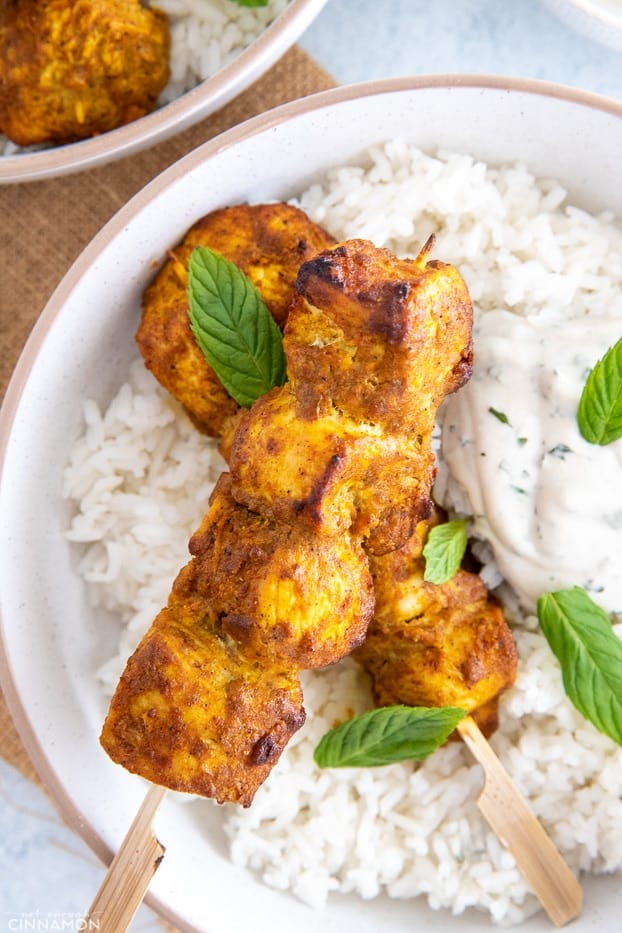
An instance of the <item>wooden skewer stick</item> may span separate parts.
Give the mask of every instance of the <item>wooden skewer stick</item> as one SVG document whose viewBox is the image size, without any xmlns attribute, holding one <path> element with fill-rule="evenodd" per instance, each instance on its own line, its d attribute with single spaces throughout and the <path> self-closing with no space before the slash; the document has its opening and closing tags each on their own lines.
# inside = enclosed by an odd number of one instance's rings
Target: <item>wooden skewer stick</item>
<svg viewBox="0 0 622 933">
<path fill-rule="evenodd" d="M 555 927 L 561 927 L 578 916 L 582 908 L 582 888 L 559 852 L 471 717 L 466 717 L 457 727 L 461 737 L 485 771 L 485 786 L 478 800 L 478 804 L 484 816 L 501 841 L 513 855 L 520 870 L 532 888 Z"/>
<path fill-rule="evenodd" d="M 84 929 L 91 929 L 90 921 L 100 933 L 119 933 L 126 930 L 143 900 L 152 878 L 163 859 L 165 850 L 152 832 L 152 823 L 158 809 L 167 792 L 165 787 L 151 785 L 119 849 L 110 865 L 103 882 L 86 916 Z"/>
</svg>

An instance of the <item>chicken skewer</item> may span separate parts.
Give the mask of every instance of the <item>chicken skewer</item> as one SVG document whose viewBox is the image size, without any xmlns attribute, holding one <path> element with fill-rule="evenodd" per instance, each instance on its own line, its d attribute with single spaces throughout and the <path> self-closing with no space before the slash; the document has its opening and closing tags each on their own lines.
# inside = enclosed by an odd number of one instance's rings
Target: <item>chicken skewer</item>
<svg viewBox="0 0 622 933">
<path fill-rule="evenodd" d="M 420 525 L 404 547 L 384 556 L 371 558 L 371 567 L 377 606 L 364 643 L 353 655 L 371 676 L 373 694 L 377 705 L 457 706 L 471 713 L 456 729 L 484 770 L 486 784 L 477 802 L 484 816 L 509 851 L 554 924 L 560 927 L 579 915 L 582 907 L 582 891 L 579 883 L 485 739 L 497 728 L 499 696 L 512 685 L 516 675 L 517 657 L 513 639 L 499 606 L 490 599 L 480 577 L 461 568 L 449 582 L 438 585 L 424 582 L 425 563 L 422 552 L 429 529 L 440 520 L 438 512 Z"/>
<path fill-rule="evenodd" d="M 196 426 L 215 437 L 231 431 L 238 408 L 222 387 L 197 348 L 188 321 L 186 290 L 186 265 L 192 249 L 203 242 L 227 254 L 257 284 L 277 323 L 284 324 L 293 292 L 294 282 L 301 262 L 316 251 L 332 245 L 334 240 L 299 211 L 287 205 L 241 206 L 211 213 L 196 224 L 171 256 L 143 298 L 143 314 L 137 340 L 146 364 L 154 374 L 184 405 Z M 280 737 L 283 743 L 304 719 L 298 682 L 286 673 L 276 685 L 274 675 L 264 682 L 262 666 L 248 666 L 229 649 L 223 666 L 222 639 L 211 639 L 212 650 L 216 645 L 214 669 L 217 677 L 225 672 L 224 698 L 211 719 L 204 708 L 203 722 L 184 724 L 178 710 L 161 726 L 175 732 L 180 744 L 196 749 L 215 733 L 215 747 L 224 739 L 228 742 L 224 755 L 215 763 L 222 782 L 235 783 L 238 800 L 251 799 L 255 784 L 245 786 L 243 767 L 235 774 L 236 753 L 244 736 L 224 735 L 227 720 L 234 709 L 236 722 L 243 719 L 243 703 L 264 703 L 261 711 L 268 720 L 268 730 L 252 747 L 254 782 L 263 779 L 259 765 L 269 769 L 278 750 L 269 720 L 289 706 Z M 157 863 L 149 856 L 156 841 L 150 829 L 154 798 L 159 802 L 164 789 L 154 784 L 148 793 L 87 915 L 104 930 L 117 929 L 119 900 L 123 900 L 124 920 L 128 925 L 148 887 Z M 227 477 L 222 477 L 220 490 L 215 492 L 210 533 L 231 545 L 235 561 L 258 561 L 261 553 L 257 539 L 251 550 L 239 547 L 235 532 L 235 514 L 226 517 Z M 164 636 L 157 650 L 166 651 L 174 641 L 174 633 L 182 637 L 190 689 L 196 677 L 196 666 L 188 650 L 188 633 L 170 632 L 176 605 L 183 604 L 184 579 L 178 582 L 182 593 L 162 615 Z M 278 541 L 263 522 L 260 536 L 269 549 Z M 180 662 L 178 683 L 171 677 L 171 694 L 187 674 Z M 192 546 L 201 551 L 201 531 L 193 537 Z M 127 851 L 137 856 L 127 864 L 120 856 Z M 234 765 L 226 775 L 226 753 L 230 754 Z M 206 790 L 218 796 L 218 786 L 209 783 Z M 210 646 L 210 636 L 204 633 L 203 647 Z M 188 767 L 181 769 L 181 780 L 187 780 Z M 174 781 L 180 781 L 179 756 Z M 257 708 L 247 710 L 257 720 Z M 162 691 L 163 682 L 160 678 L 155 688 Z M 144 681 L 137 687 L 145 696 Z M 261 583 L 253 589 L 256 596 Z"/>
<path fill-rule="evenodd" d="M 483 701 L 480 705 L 480 721 L 483 721 L 483 726 L 487 731 L 491 731 L 496 721 L 496 697 L 492 695 L 490 702 Z M 309 502 L 307 499 L 307 514 L 305 517 L 311 527 L 318 527 L 318 515 L 321 519 L 321 510 L 318 511 L 314 506 L 313 510 L 308 508 Z M 502 633 L 501 644 L 505 644 L 506 649 L 505 651 L 508 670 L 505 674 L 509 674 L 512 666 L 511 659 L 511 649 L 510 647 L 511 641 L 510 637 L 510 643 L 507 643 L 507 633 Z M 382 558 L 372 558 L 372 567 L 375 571 L 375 576 L 377 580 L 379 577 L 379 572 L 376 565 L 378 560 L 382 560 Z M 317 334 L 315 339 L 316 345 L 322 345 L 326 337 L 326 331 L 320 335 L 319 341 Z M 480 677 L 474 677 L 472 670 L 470 679 L 476 683 L 483 679 Z M 457 368 L 457 373 L 460 373 L 460 368 L 465 366 L 464 356 Z M 271 503 L 266 511 L 271 511 L 272 506 Z M 218 434 L 218 430 L 213 430 L 210 433 Z M 543 887 L 542 892 L 543 898 L 546 892 Z M 320 520 L 319 525 L 320 529 L 322 529 L 322 524 Z M 380 550 L 383 550 L 382 544 L 381 547 L 375 549 Z M 460 378 L 459 375 L 456 381 L 459 382 Z M 501 683 L 503 680 L 503 675 L 501 675 Z M 329 340 L 333 335 L 329 334 Z M 367 540 L 371 540 L 371 534 Z M 500 688 L 498 683 L 497 686 L 502 690 L 502 685 Z M 477 734 L 481 737 L 481 733 L 478 732 Z M 369 529 L 369 523 L 367 526 L 363 525 Z M 548 837 L 545 837 L 549 843 Z M 364 440 L 368 441 L 368 437 Z M 424 507 L 421 511 L 425 511 Z M 463 703 L 464 701 L 464 697 L 462 697 Z M 482 715 L 485 719 L 481 719 Z M 318 400 L 316 397 L 316 404 Z M 329 411 L 330 409 L 330 403 L 329 405 Z M 321 432 L 319 432 L 319 433 L 321 437 Z M 485 743 L 483 739 L 481 741 Z M 481 746 L 480 748 L 480 754 L 481 752 Z M 565 867 L 562 862 L 562 866 Z M 545 903 L 544 899 L 542 903 Z M 286 510 L 285 514 L 287 514 Z M 360 457 L 359 462 L 360 464 Z"/>
<path fill-rule="evenodd" d="M 298 671 L 336 662 L 362 642 L 373 611 L 373 594 L 367 554 L 396 547 L 408 538 L 418 520 L 429 511 L 434 467 L 430 441 L 436 410 L 446 392 L 456 389 L 471 371 L 471 307 L 465 284 L 453 268 L 427 259 L 426 249 L 415 261 L 401 260 L 365 241 L 349 241 L 302 265 L 284 337 L 290 383 L 269 393 L 242 415 L 232 443 L 231 471 L 216 484 L 208 514 L 189 545 L 194 559 L 178 574 L 168 603 L 129 661 L 111 703 L 101 742 L 115 761 L 159 784 L 248 805 L 304 717 Z M 263 457 L 271 457 L 275 473 L 265 471 Z"/>
</svg>

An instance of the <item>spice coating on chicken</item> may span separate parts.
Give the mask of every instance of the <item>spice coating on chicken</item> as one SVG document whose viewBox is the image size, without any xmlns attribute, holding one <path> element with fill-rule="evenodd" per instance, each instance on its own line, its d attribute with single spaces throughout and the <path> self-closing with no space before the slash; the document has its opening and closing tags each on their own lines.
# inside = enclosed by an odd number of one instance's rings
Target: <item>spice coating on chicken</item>
<svg viewBox="0 0 622 933">
<path fill-rule="evenodd" d="M 350 240 L 302 265 L 296 284 L 297 296 L 289 315 L 284 336 L 289 379 L 298 398 L 302 417 L 312 417 L 330 407 L 349 414 L 353 419 L 380 424 L 385 432 L 403 433 L 428 426 L 443 398 L 463 385 L 472 373 L 472 307 L 466 284 L 454 267 L 428 258 L 433 242 L 431 237 L 415 259 L 401 259 L 365 240 Z"/>
<path fill-rule="evenodd" d="M 251 512 L 231 498 L 231 475 L 223 474 L 217 483 L 208 512 L 199 529 L 190 540 L 190 552 L 195 555 L 193 566 L 193 595 L 204 602 L 204 618 L 233 638 L 246 657 L 261 660 L 268 666 L 276 658 L 299 670 L 325 666 L 338 660 L 363 641 L 374 606 L 373 587 L 367 558 L 358 540 L 348 533 L 332 538 L 316 536 L 302 524 L 284 524 Z"/>
<path fill-rule="evenodd" d="M 325 251 L 301 267 L 284 335 L 289 384 L 267 395 L 242 415 L 229 452 L 234 496 L 253 510 L 288 521 L 304 520 L 320 534 L 335 534 L 340 528 L 351 527 L 364 538 L 367 551 L 380 554 L 401 546 L 431 509 L 430 490 L 435 473 L 430 441 L 437 408 L 445 395 L 461 386 L 470 375 L 472 364 L 472 308 L 466 285 L 453 267 L 427 260 L 428 244 L 415 260 L 402 260 L 364 240 L 352 240 Z"/>
<path fill-rule="evenodd" d="M 105 132 L 139 118 L 152 110 L 169 77 L 169 33 L 167 16 L 160 11 L 147 8 L 138 0 L 0 0 L 0 129 L 17 144 L 26 145 L 45 142 L 68 143 Z"/>
<path fill-rule="evenodd" d="M 128 770 L 175 790 L 216 798 L 220 802 L 229 801 L 248 806 L 292 735 L 302 726 L 305 717 L 297 674 L 242 657 L 228 639 L 203 622 L 200 600 L 194 600 L 188 590 L 187 573 L 183 570 L 175 583 L 168 608 L 162 610 L 126 666 L 110 706 L 101 741 L 109 755 Z"/>
<path fill-rule="evenodd" d="M 374 698 L 378 706 L 401 704 L 413 706 L 458 706 L 471 714 L 488 737 L 498 726 L 498 696 L 515 681 L 517 662 L 516 647 L 501 608 L 492 601 L 479 575 L 460 569 L 448 583 L 434 584 L 424 581 L 425 562 L 422 551 L 429 528 L 439 521 L 438 514 L 417 526 L 417 531 L 402 549 L 370 560 L 376 597 L 376 610 L 364 644 L 353 655 L 371 675 Z"/>
<path fill-rule="evenodd" d="M 241 205 L 215 210 L 197 222 L 173 251 L 144 295 L 141 321 L 136 337 L 139 349 L 147 367 L 164 387 L 183 404 L 196 425 L 207 434 L 218 437 L 226 431 L 239 406 L 228 394 L 207 362 L 191 330 L 188 317 L 187 270 L 191 253 L 196 246 L 210 247 L 243 270 L 259 291 L 266 305 L 279 325 L 284 325 L 294 293 L 294 284 L 301 264 L 336 241 L 297 208 L 283 203 L 252 205 Z"/>
<path fill-rule="evenodd" d="M 374 608 L 373 589 L 367 558 L 356 538 L 346 534 L 337 539 L 319 538 L 303 526 L 285 526 L 249 512 L 230 497 L 230 475 L 222 474 L 215 488 L 208 513 L 189 543 L 193 558 L 176 578 L 168 604 L 132 656 L 115 693 L 100 741 L 112 759 L 149 779 L 176 789 L 247 804 L 278 758 L 287 741 L 304 720 L 297 671 L 333 663 L 362 642 Z"/>
<path fill-rule="evenodd" d="M 380 425 L 356 420 L 332 408 L 314 418 L 300 418 L 300 407 L 290 384 L 280 389 L 274 389 L 258 400 L 249 412 L 241 412 L 228 458 L 236 481 L 236 495 L 252 508 L 285 522 L 301 521 L 321 535 L 335 536 L 349 529 L 364 538 L 376 530 L 382 516 L 383 534 L 382 550 L 387 550 L 402 543 L 411 532 L 413 522 L 425 516 L 429 508 L 429 495 L 434 475 L 434 457 L 428 444 L 415 434 L 389 434 Z M 396 504 L 395 496 L 398 485 L 403 504 Z M 374 539 L 378 548 L 378 531 Z"/>
</svg>

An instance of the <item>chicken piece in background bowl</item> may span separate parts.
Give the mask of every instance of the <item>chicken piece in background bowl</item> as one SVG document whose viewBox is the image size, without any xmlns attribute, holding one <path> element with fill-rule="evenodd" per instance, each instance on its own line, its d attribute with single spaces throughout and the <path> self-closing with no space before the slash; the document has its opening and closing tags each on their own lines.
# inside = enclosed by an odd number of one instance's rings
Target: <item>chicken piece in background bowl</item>
<svg viewBox="0 0 622 933">
<path fill-rule="evenodd" d="M 139 0 L 79 0 L 75 3 L 59 0 L 4 0 L 0 5 L 0 129 L 14 142 L 23 146 L 45 142 L 66 143 L 93 136 L 126 124 L 150 112 L 169 77 L 169 33 L 167 17 L 161 12 L 144 7 Z"/>
<path fill-rule="evenodd" d="M 325 4 L 326 0 L 266 0 L 259 6 L 245 6 L 245 0 L 160 0 L 142 3 L 138 0 L 115 0 L 110 4 L 92 0 L 62 3 L 57 0 L 0 0 L 0 184 L 28 181 L 75 172 L 136 152 L 186 129 L 225 105 L 264 73 L 292 45 Z M 52 54 L 45 61 L 45 90 L 48 95 L 55 80 L 79 81 L 89 80 L 87 69 L 73 49 L 69 60 L 67 39 L 76 29 L 74 24 L 80 10 L 86 10 L 86 28 L 78 28 L 78 46 L 84 35 L 90 52 L 101 39 L 100 22 L 105 22 L 112 8 L 116 19 L 138 20 L 141 25 L 152 21 L 157 8 L 158 17 L 166 17 L 166 62 L 160 64 L 170 72 L 164 86 L 154 87 L 157 67 L 140 64 L 140 80 L 130 82 L 144 94 L 147 107 L 109 128 L 91 127 L 91 133 L 22 144 L 9 138 L 10 126 L 3 128 L 4 107 L 15 107 L 14 117 L 29 140 L 31 116 L 24 117 L 21 84 L 25 79 L 22 73 L 10 87 L 5 66 L 12 58 L 17 63 L 15 30 L 12 24 L 10 38 L 5 29 L 17 19 L 28 24 L 37 23 L 37 33 L 44 34 L 41 24 L 50 9 L 67 11 L 57 21 L 53 40 L 59 44 L 62 67 L 54 67 Z M 145 33 L 134 33 L 131 42 L 119 38 L 118 47 L 124 51 L 123 75 L 130 73 L 130 60 L 146 49 Z M 32 38 L 36 31 L 25 28 L 28 67 L 39 54 Z M 118 74 L 108 64 L 100 62 L 89 77 Z M 108 38 L 123 35 L 106 26 L 105 43 L 114 48 Z M 39 85 L 28 75 L 29 94 Z M 45 108 L 55 112 L 50 95 Z M 95 8 L 102 12 L 91 19 L 89 11 Z M 72 79 L 71 62 L 77 65 L 77 72 Z M 72 105 L 67 110 L 73 120 Z M 123 50 L 128 46 L 133 56 Z"/>
</svg>

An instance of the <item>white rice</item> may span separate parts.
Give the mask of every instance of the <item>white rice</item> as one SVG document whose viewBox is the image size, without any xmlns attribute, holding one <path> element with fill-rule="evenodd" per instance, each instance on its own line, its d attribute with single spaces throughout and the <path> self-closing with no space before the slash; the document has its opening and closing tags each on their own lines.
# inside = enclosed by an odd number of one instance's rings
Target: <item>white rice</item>
<svg viewBox="0 0 622 933">
<path fill-rule="evenodd" d="M 151 5 L 157 7 L 169 16 L 171 36 L 170 69 L 170 80 L 159 97 L 158 106 L 162 106 L 174 100 L 204 80 L 211 77 L 234 60 L 262 34 L 265 30 L 286 8 L 290 0 L 269 0 L 265 7 L 244 7 L 231 0 L 158 0 Z M 12 156 L 43 148 L 39 146 L 19 147 L 0 133 L 0 155 Z"/>
<path fill-rule="evenodd" d="M 481 770 L 461 743 L 450 743 L 420 766 L 404 764 L 377 769 L 317 770 L 311 756 L 318 739 L 338 720 L 372 706 L 366 677 L 350 659 L 328 670 L 302 675 L 307 719 L 249 809 L 222 808 L 233 862 L 259 874 L 266 884 L 289 891 L 319 910 L 333 892 L 354 892 L 367 899 L 382 892 L 397 898 L 425 897 L 431 906 L 458 913 L 475 906 L 500 924 L 519 923 L 539 907 L 508 853 L 487 826 L 475 803 L 482 784 Z M 302 195 L 298 203 L 337 237 L 367 237 L 404 255 L 414 255 L 432 230 L 439 234 L 435 256 L 456 264 L 468 282 L 478 313 L 503 306 L 523 315 L 563 310 L 576 315 L 605 313 L 613 292 L 622 286 L 622 233 L 606 215 L 596 218 L 565 204 L 565 193 L 554 181 L 536 180 L 520 165 L 492 169 L 465 156 L 450 154 L 424 155 L 398 140 L 369 152 L 358 166 L 337 169 Z M 105 690 L 111 693 L 129 651 L 165 600 L 171 581 L 187 557 L 186 540 L 198 523 L 219 464 L 213 444 L 193 430 L 184 415 L 136 361 L 126 382 L 103 415 L 91 401 L 85 405 L 85 432 L 72 453 L 65 489 L 78 511 L 68 537 L 84 543 L 80 569 L 95 605 L 106 605 L 125 623 L 117 657 L 107 660 L 99 673 Z M 503 697 L 500 728 L 491 744 L 573 869 L 601 874 L 622 868 L 622 750 L 587 723 L 565 697 L 557 664 L 533 617 L 520 617 L 511 603 L 520 663 L 516 685 Z M 192 496 L 185 490 L 188 476 L 192 476 Z M 495 581 L 494 564 L 485 571 Z"/>
<path fill-rule="evenodd" d="M 268 0 L 266 7 L 244 7 L 231 0 L 158 0 L 156 6 L 169 15 L 171 34 L 171 77 L 160 98 L 160 105 L 168 103 L 216 73 L 236 58 L 269 26 L 286 7 L 290 0 Z"/>
</svg>

